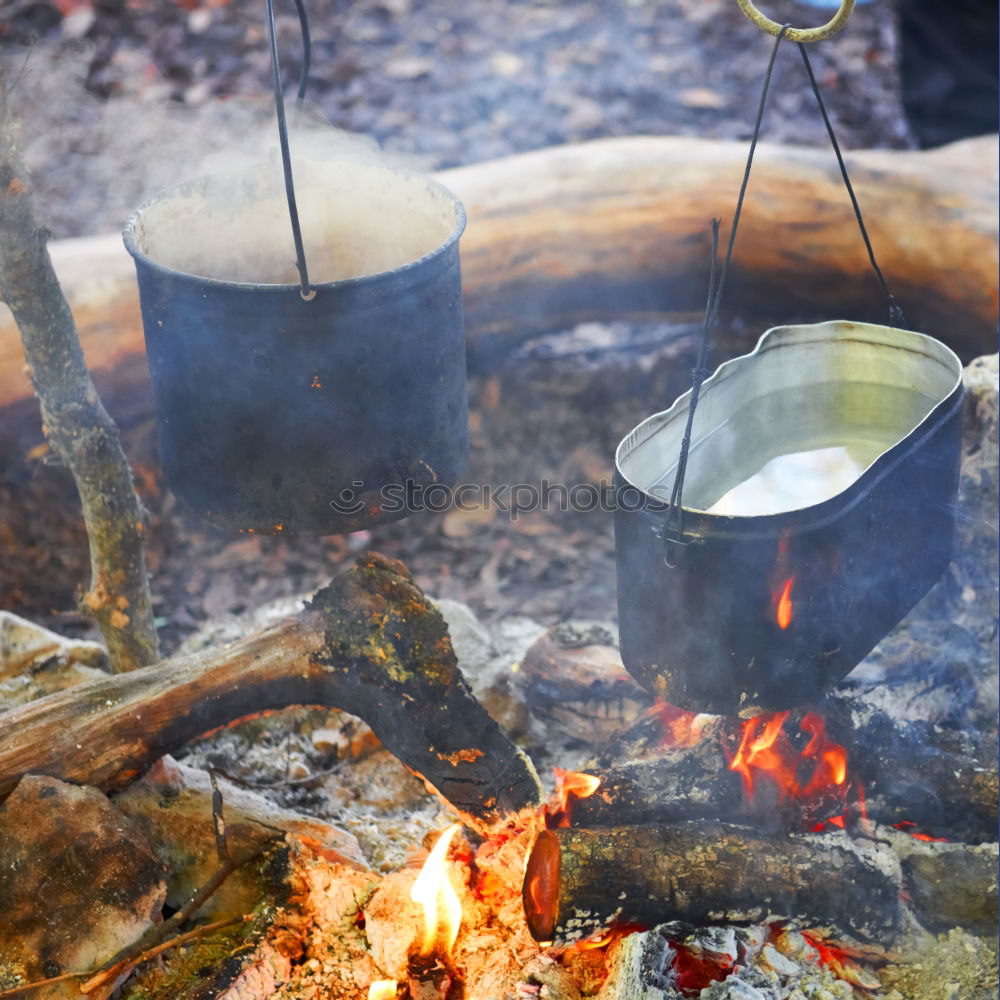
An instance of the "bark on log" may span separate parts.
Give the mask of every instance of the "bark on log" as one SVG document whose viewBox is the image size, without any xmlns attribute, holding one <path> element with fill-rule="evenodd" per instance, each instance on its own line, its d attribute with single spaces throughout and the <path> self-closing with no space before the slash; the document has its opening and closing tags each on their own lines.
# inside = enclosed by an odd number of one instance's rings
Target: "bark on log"
<svg viewBox="0 0 1000 1000">
<path fill-rule="evenodd" d="M 973 846 L 955 843 L 928 843 L 900 834 L 895 837 L 893 846 L 900 859 L 906 893 L 923 926 L 932 932 L 941 933 L 958 926 L 971 933 L 993 938 L 996 934 L 998 921 L 998 847 L 996 843 Z"/>
<path fill-rule="evenodd" d="M 976 841 L 996 840 L 998 813 L 998 765 L 996 740 L 927 722 L 897 720 L 867 704 L 847 697 L 830 695 L 820 709 L 826 720 L 828 735 L 849 749 L 848 767 L 851 778 L 864 786 L 870 817 L 888 826 L 900 821 L 913 822 L 941 834 Z"/>
<path fill-rule="evenodd" d="M 120 789 L 157 759 L 199 735 L 248 715 L 298 704 L 341 708 L 364 719 L 391 752 L 421 777 L 474 826 L 483 827 L 508 812 L 539 804 L 542 793 L 532 765 L 474 698 L 458 668 L 444 621 L 400 563 L 371 553 L 316 594 L 305 610 L 239 642 L 163 662 L 131 673 L 83 684 L 0 715 L 0 800 L 7 795 L 23 774 L 33 772 L 96 786 L 108 792 Z"/>
<path fill-rule="evenodd" d="M 601 784 L 592 796 L 572 799 L 570 806 L 571 825 L 581 827 L 607 827 L 623 825 L 667 824 L 680 820 L 700 818 L 732 818 L 738 814 L 743 800 L 743 784 L 740 775 L 730 770 L 718 738 L 708 737 L 694 747 L 663 751 L 661 755 L 648 761 L 632 761 L 601 768 L 586 768 L 584 772 L 599 777 Z"/>
<path fill-rule="evenodd" d="M 701 317 L 708 278 L 708 219 L 731 219 L 746 154 L 746 143 L 675 137 L 634 137 L 557 147 L 442 172 L 439 176 L 464 201 L 470 220 L 461 245 L 469 363 L 488 368 L 524 336 L 589 320 Z M 994 349 L 997 299 L 997 154 L 995 138 L 986 136 L 926 152 L 869 150 L 850 153 L 846 157 L 881 265 L 912 326 L 940 337 L 967 359 Z M 885 319 L 885 305 L 870 270 L 832 154 L 827 150 L 759 144 L 727 292 L 726 308 L 744 316 Z M 65 241 L 52 247 L 56 268 L 71 303 L 91 370 L 110 376 L 116 370 L 137 379 L 144 353 L 133 265 L 117 235 Z M 0 404 L 30 397 L 17 336 L 10 319 L 0 315 Z M 743 347 L 749 347 L 761 331 L 753 329 Z"/>
<path fill-rule="evenodd" d="M 4 74 L 0 67 L 0 294 L 14 315 L 31 383 L 40 401 L 44 431 L 57 456 L 71 471 L 79 494 L 90 548 L 91 584 L 82 606 L 96 618 L 106 643 L 112 669 L 122 673 L 157 661 L 159 653 L 143 547 L 146 517 L 135 491 L 129 465 L 121 447 L 118 429 L 101 402 L 88 371 L 70 309 L 58 282 L 46 245 L 47 235 L 35 219 L 29 182 L 17 148 L 17 123 L 9 111 Z"/>
<path fill-rule="evenodd" d="M 766 837 L 744 827 L 701 820 L 667 826 L 639 826 L 604 829 L 559 829 L 540 833 L 529 856 L 522 893 L 528 927 L 537 941 L 572 942 L 614 923 L 651 927 L 674 919 L 696 924 L 763 922 L 770 914 L 863 942 L 889 942 L 900 925 L 900 870 L 895 856 L 882 845 L 855 842 L 845 835 L 812 834 Z"/>
</svg>

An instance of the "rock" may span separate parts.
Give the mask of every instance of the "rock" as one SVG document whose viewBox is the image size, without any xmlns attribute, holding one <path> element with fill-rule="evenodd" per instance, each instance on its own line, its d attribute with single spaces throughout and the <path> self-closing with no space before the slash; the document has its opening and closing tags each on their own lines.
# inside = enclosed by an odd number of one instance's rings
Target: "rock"
<svg viewBox="0 0 1000 1000">
<path fill-rule="evenodd" d="M 652 699 L 625 670 L 616 644 L 614 627 L 592 622 L 568 622 L 550 629 L 527 650 L 517 673 L 517 683 L 522 699 L 540 730 L 537 737 L 550 740 L 555 733 L 569 739 L 597 743 L 636 722 L 652 703 Z"/>
<path fill-rule="evenodd" d="M 24 777 L 0 808 L 0 967 L 0 989 L 69 972 L 85 972 L 93 970 L 144 933 L 160 915 L 166 896 L 165 869 L 139 828 L 96 789 L 71 785 L 49 777 L 31 775 Z M 58 1000 L 80 997 L 78 983 L 68 982 L 31 993 L 32 1000 Z M 98 996 L 108 996 L 110 988 Z"/>
<path fill-rule="evenodd" d="M 9 612 L 0 611 L 0 709 L 12 708 L 48 694 L 104 675 L 107 668 L 106 652 L 100 644 L 83 639 L 68 639 Z"/>
<path fill-rule="evenodd" d="M 616 1000 L 627 997 L 636 1000 L 680 1000 L 681 994 L 673 988 L 670 970 L 675 956 L 674 948 L 664 935 L 655 930 L 633 934 L 623 938 L 611 946 L 608 957 L 609 975 L 598 996 L 598 1000 Z"/>
<path fill-rule="evenodd" d="M 931 932 L 943 932 L 956 928 L 985 937 L 995 937 L 998 920 L 998 845 L 994 843 L 978 844 L 926 842 L 902 833 L 893 833 L 892 838 L 894 848 L 900 857 L 905 889 L 922 924 Z"/>
<path fill-rule="evenodd" d="M 167 901 L 171 907 L 179 907 L 212 876 L 218 865 L 212 810 L 212 789 L 209 775 L 204 771 L 179 763 L 168 756 L 160 760 L 145 776 L 116 797 L 116 805 L 144 833 L 159 859 L 169 870 Z M 219 778 L 230 854 L 239 859 L 284 832 L 293 834 L 329 860 L 361 870 L 367 868 L 359 844 L 352 835 L 325 822 L 278 807 L 260 795 Z M 253 909 L 260 891 L 256 875 L 251 870 L 239 870 L 230 876 L 201 912 L 212 917 L 238 915 Z"/>
<path fill-rule="evenodd" d="M 953 560 L 946 574 L 910 613 L 843 682 L 856 687 L 858 696 L 902 719 L 953 723 L 978 728 L 995 720 L 998 704 L 998 635 L 997 610 L 1000 593 L 997 535 L 998 485 L 998 355 L 976 358 L 966 368 L 961 471 L 957 505 Z"/>
<path fill-rule="evenodd" d="M 448 599 L 434 601 L 446 622 L 461 671 L 478 699 L 490 714 L 510 735 L 516 737 L 526 733 L 528 720 L 524 705 L 514 682 L 515 666 L 525 650 L 541 631 L 541 627 L 527 620 L 506 622 L 502 631 L 493 635 L 481 624 L 472 609 L 462 602 Z"/>
</svg>

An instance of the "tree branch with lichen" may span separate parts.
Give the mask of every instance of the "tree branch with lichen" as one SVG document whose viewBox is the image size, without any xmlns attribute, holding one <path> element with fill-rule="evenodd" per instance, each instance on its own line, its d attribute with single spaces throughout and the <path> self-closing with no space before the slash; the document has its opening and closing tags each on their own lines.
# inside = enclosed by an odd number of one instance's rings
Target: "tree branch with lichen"
<svg viewBox="0 0 1000 1000">
<path fill-rule="evenodd" d="M 3 70 L 0 65 L 0 297 L 9 305 L 21 334 L 29 376 L 40 403 L 44 432 L 56 456 L 72 472 L 80 497 L 90 548 L 92 579 L 82 604 L 96 619 L 105 638 L 113 671 L 125 672 L 157 661 L 158 648 L 143 549 L 146 515 L 135 492 L 130 468 L 121 447 L 118 428 L 103 406 L 86 367 L 74 320 L 56 277 L 47 248 L 47 234 L 35 218 L 29 182 L 18 151 L 18 124 L 11 112 Z"/>
</svg>

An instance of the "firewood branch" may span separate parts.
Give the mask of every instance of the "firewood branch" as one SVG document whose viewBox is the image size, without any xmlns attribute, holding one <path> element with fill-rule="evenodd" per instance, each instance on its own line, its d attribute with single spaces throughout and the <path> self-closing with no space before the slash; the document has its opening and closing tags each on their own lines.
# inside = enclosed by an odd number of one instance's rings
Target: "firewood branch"
<svg viewBox="0 0 1000 1000">
<path fill-rule="evenodd" d="M 74 321 L 53 269 L 46 244 L 47 235 L 36 220 L 28 181 L 17 147 L 17 124 L 10 110 L 3 73 L 0 66 L 0 295 L 10 308 L 20 331 L 29 377 L 40 401 L 44 429 L 57 456 L 72 472 L 80 497 L 91 551 L 91 586 L 82 603 L 99 623 L 114 671 L 123 673 L 156 661 L 159 656 L 142 544 L 145 516 L 133 486 L 131 471 L 120 444 L 118 429 L 99 399 L 83 357 Z"/>
<path fill-rule="evenodd" d="M 41 773 L 114 791 L 123 787 L 156 760 L 203 733 L 248 716 L 293 705 L 337 707 L 363 718 L 392 753 L 422 778 L 467 821 L 482 828 L 508 812 L 539 804 L 542 793 L 532 763 L 509 739 L 473 695 L 459 670 L 444 620 L 400 563 L 371 553 L 318 592 L 304 610 L 238 642 L 165 661 L 137 671 L 84 684 L 38 700 L 0 716 L 0 799 L 7 795 L 24 773 Z"/>
</svg>

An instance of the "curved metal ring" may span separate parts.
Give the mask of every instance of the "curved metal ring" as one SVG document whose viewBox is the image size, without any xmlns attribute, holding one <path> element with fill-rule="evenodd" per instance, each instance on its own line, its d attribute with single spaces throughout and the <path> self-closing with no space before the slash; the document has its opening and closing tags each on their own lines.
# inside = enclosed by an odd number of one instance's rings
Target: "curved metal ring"
<svg viewBox="0 0 1000 1000">
<path fill-rule="evenodd" d="M 784 37 L 789 41 L 803 43 L 824 40 L 839 32 L 845 26 L 857 0 L 841 0 L 840 8 L 834 16 L 825 24 L 815 28 L 788 28 Z M 779 34 L 783 26 L 762 14 L 751 0 L 737 0 L 740 9 L 751 22 L 763 31 L 775 37 Z"/>
</svg>

